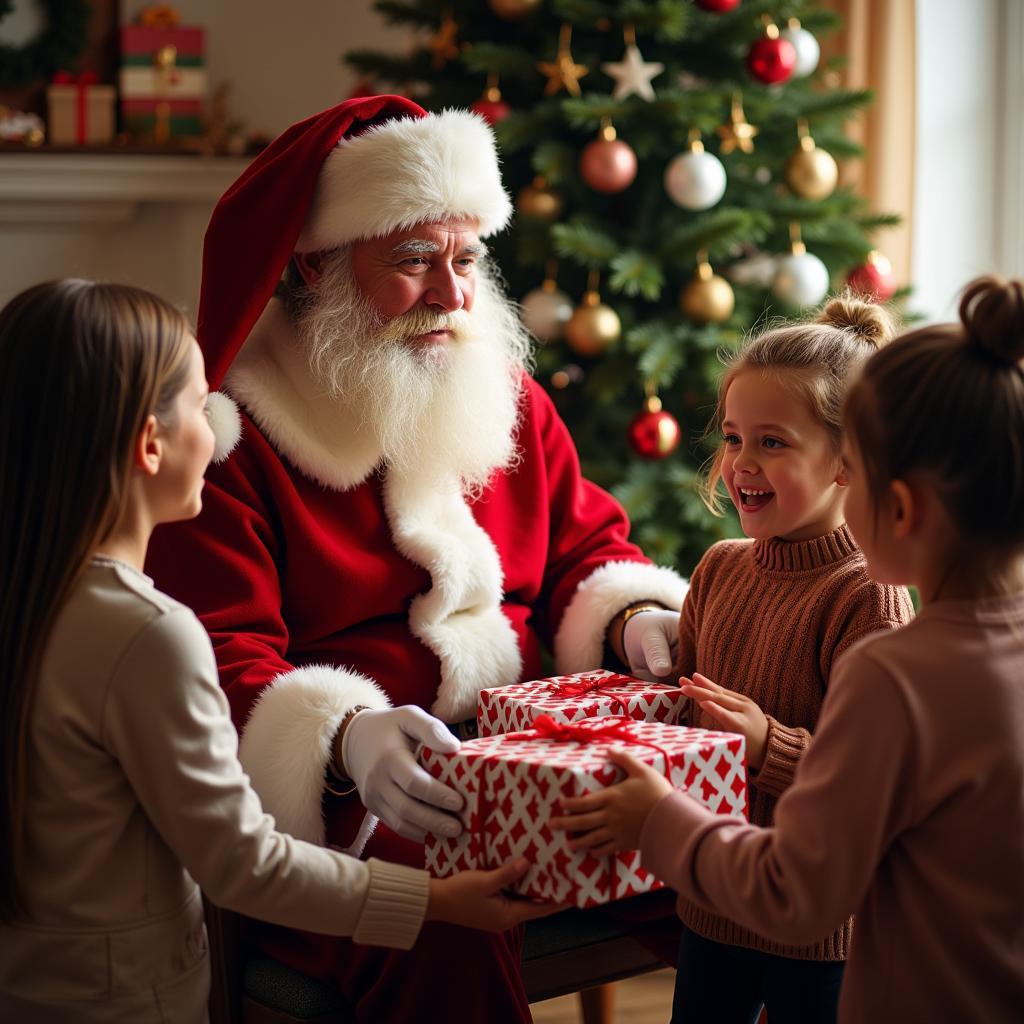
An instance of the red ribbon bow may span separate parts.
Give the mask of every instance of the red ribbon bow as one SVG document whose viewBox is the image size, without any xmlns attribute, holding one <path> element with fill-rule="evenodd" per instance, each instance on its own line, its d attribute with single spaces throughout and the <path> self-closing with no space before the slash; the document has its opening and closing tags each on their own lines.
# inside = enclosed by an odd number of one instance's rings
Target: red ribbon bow
<svg viewBox="0 0 1024 1024">
<path fill-rule="evenodd" d="M 661 754 L 665 761 L 664 773 L 667 779 L 670 775 L 671 758 L 668 752 L 658 744 L 637 736 L 633 730 L 639 723 L 628 717 L 611 716 L 589 719 L 574 723 L 561 722 L 548 715 L 541 715 L 534 721 L 532 729 L 524 733 L 512 734 L 526 738 L 533 731 L 538 737 L 560 742 L 573 742 L 588 744 L 615 739 L 651 748 Z"/>
<path fill-rule="evenodd" d="M 560 697 L 578 697 L 589 693 L 598 692 L 610 698 L 617 707 L 618 711 L 624 716 L 628 716 L 628 708 L 622 697 L 603 686 L 608 680 L 603 677 L 591 677 L 580 682 L 570 683 L 553 684 L 553 692 Z"/>
<path fill-rule="evenodd" d="M 71 85 L 76 87 L 76 143 L 82 145 L 86 143 L 88 138 L 88 122 L 87 93 L 88 87 L 97 83 L 97 74 L 93 71 L 86 71 L 76 75 L 66 70 L 60 70 L 53 75 L 52 83 L 56 85 Z"/>
</svg>

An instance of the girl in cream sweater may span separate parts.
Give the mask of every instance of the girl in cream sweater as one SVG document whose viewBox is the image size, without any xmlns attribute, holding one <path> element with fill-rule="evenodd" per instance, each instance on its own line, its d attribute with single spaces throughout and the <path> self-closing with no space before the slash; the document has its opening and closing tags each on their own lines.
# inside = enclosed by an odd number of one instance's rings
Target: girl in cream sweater
<svg viewBox="0 0 1024 1024">
<path fill-rule="evenodd" d="M 356 942 L 409 948 L 426 918 L 500 931 L 551 909 L 505 898 L 501 891 L 524 872 L 525 863 L 433 881 L 422 870 L 352 857 L 277 833 L 236 758 L 237 743 L 207 635 L 190 610 L 158 591 L 141 570 L 153 527 L 199 513 L 204 471 L 214 451 L 202 355 L 182 315 L 157 297 L 136 289 L 67 279 L 31 288 L 0 311 L 0 663 L 2 782 L 0 821 L 0 1020 L 204 1022 L 211 975 L 199 887 L 218 905 L 283 925 L 355 938 Z M 436 744 L 450 750 L 458 741 L 438 733 Z"/>
</svg>

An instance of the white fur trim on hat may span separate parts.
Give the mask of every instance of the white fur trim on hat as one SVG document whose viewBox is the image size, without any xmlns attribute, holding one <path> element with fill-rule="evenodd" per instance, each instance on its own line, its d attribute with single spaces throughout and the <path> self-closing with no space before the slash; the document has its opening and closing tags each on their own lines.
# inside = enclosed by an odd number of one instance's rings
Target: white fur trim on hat
<svg viewBox="0 0 1024 1024">
<path fill-rule="evenodd" d="M 479 222 L 478 234 L 484 238 L 502 229 L 509 221 L 513 207 L 502 185 L 493 133 L 481 116 L 466 111 L 450 110 L 420 118 L 401 118 L 388 121 L 350 139 L 342 139 L 329 154 L 320 172 L 312 204 L 294 251 L 301 252 L 328 250 L 358 239 L 381 237 L 418 224 L 468 217 Z"/>
<path fill-rule="evenodd" d="M 224 461 L 239 442 L 242 429 L 241 417 L 236 403 L 227 395 L 222 392 L 211 392 L 207 399 L 207 413 L 210 425 L 215 437 L 215 446 L 212 462 L 217 463 Z"/>
<path fill-rule="evenodd" d="M 603 565 L 581 581 L 562 618 L 555 640 L 555 663 L 558 674 L 569 674 L 601 667 L 607 627 L 616 614 L 630 604 L 646 600 L 660 603 L 673 610 L 681 609 L 689 583 L 672 570 L 646 563 L 622 561 Z"/>
<path fill-rule="evenodd" d="M 333 753 L 331 744 L 344 715 L 358 704 L 379 710 L 390 706 L 389 699 L 371 679 L 354 672 L 325 665 L 311 665 L 280 674 L 264 689 L 252 709 L 241 736 L 238 756 L 267 812 L 274 817 L 278 829 L 297 838 L 324 845 L 325 831 L 321 808 L 327 764 Z"/>
</svg>

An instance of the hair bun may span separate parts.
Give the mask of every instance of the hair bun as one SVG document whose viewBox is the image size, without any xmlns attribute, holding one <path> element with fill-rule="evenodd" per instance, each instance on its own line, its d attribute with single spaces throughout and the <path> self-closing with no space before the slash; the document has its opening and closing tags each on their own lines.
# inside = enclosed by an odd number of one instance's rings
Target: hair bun
<svg viewBox="0 0 1024 1024">
<path fill-rule="evenodd" d="M 1017 279 L 1005 279 L 991 275 L 975 278 L 965 287 L 959 309 L 959 315 L 969 342 L 1012 365 L 1024 361 L 1024 281 Z"/>
<path fill-rule="evenodd" d="M 848 292 L 833 298 L 825 305 L 816 318 L 817 322 L 854 333 L 862 340 L 877 349 L 885 345 L 893 337 L 894 329 L 892 317 L 881 305 L 858 298 L 853 293 Z"/>
</svg>

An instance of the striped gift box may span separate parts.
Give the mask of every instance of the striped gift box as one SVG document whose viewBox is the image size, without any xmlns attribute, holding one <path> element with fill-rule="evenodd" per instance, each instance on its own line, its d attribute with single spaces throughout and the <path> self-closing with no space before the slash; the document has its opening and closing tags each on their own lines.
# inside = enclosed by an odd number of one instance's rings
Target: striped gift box
<svg viewBox="0 0 1024 1024">
<path fill-rule="evenodd" d="M 152 136 L 162 127 L 171 137 L 201 134 L 203 109 L 207 88 L 207 77 L 205 67 L 205 33 L 202 27 L 157 28 L 131 24 L 121 28 L 120 109 L 123 127 L 135 135 Z"/>
</svg>

